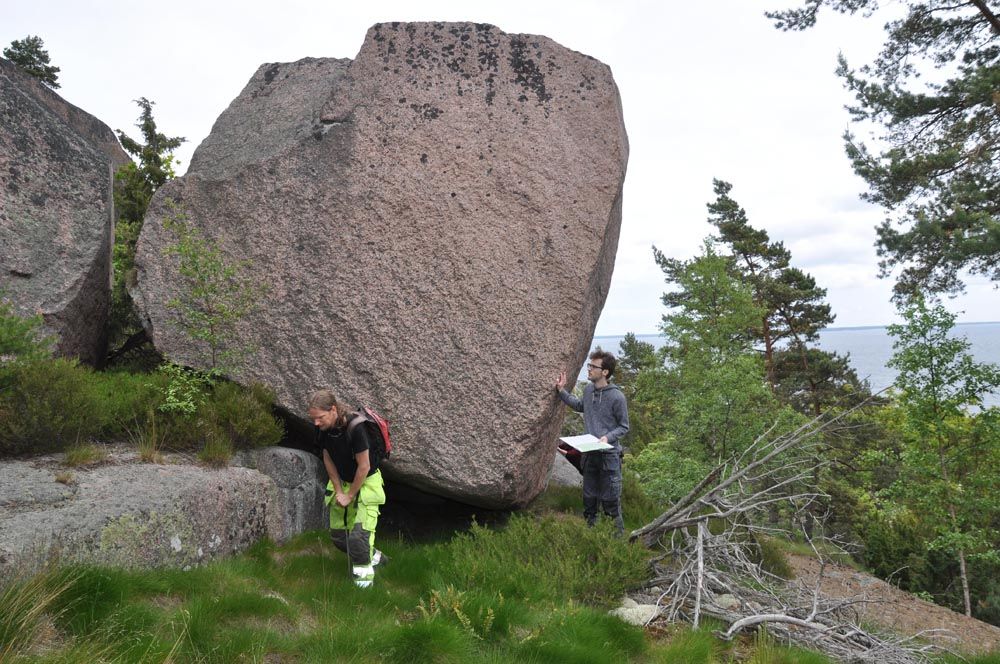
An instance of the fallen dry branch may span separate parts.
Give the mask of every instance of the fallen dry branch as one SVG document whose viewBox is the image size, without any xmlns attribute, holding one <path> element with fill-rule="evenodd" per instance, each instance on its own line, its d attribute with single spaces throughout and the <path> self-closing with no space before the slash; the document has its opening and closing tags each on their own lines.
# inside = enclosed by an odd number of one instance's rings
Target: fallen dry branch
<svg viewBox="0 0 1000 664">
<path fill-rule="evenodd" d="M 835 601 L 820 594 L 819 580 L 811 587 L 788 582 L 762 568 L 759 547 L 760 538 L 777 535 L 792 538 L 791 529 L 768 525 L 771 512 L 782 509 L 789 524 L 803 524 L 816 516 L 809 512 L 821 496 L 813 482 L 823 462 L 817 448 L 822 442 L 820 434 L 830 431 L 852 413 L 853 409 L 832 417 L 818 417 L 787 433 L 774 435 L 774 427 L 755 441 L 747 450 L 717 465 L 695 489 L 652 522 L 632 532 L 630 538 L 665 550 L 654 562 L 655 574 L 649 585 L 667 589 L 659 597 L 660 614 L 672 621 L 684 620 L 696 626 L 708 615 L 729 625 L 717 635 L 729 640 L 742 631 L 765 626 L 773 638 L 826 653 L 839 661 L 902 664 L 931 661 L 929 656 L 942 648 L 917 641 L 931 636 L 928 632 L 908 639 L 877 634 L 860 626 L 857 608 L 871 600 L 861 597 Z M 823 571 L 825 559 L 808 529 L 800 526 L 798 536 L 811 544 Z M 824 545 L 843 550 L 839 543 L 824 538 Z"/>
</svg>

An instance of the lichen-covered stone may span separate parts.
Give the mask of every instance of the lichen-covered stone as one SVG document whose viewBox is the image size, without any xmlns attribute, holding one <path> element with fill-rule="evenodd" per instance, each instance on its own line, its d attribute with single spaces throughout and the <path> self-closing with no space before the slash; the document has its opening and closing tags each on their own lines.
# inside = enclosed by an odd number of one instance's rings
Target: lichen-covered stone
<svg viewBox="0 0 1000 664">
<path fill-rule="evenodd" d="M 110 129 L 97 119 L 69 103 L 6 60 L 0 59 L 0 294 L 10 299 L 19 313 L 26 315 L 42 314 L 46 331 L 56 336 L 56 352 L 94 364 L 102 363 L 106 349 L 106 332 L 110 298 L 114 170 L 130 161 Z"/>
<path fill-rule="evenodd" d="M 257 278 L 271 288 L 259 311 L 244 320 L 238 330 L 241 343 L 256 350 L 232 375 L 242 382 L 260 381 L 274 388 L 284 409 L 303 416 L 308 393 L 328 385 L 349 402 L 373 405 L 392 421 L 396 448 L 385 468 L 390 477 L 435 494 L 486 507 L 521 506 L 544 489 L 564 409 L 551 385 L 559 371 L 575 372 L 585 356 L 610 283 L 621 220 L 621 199 L 628 149 L 617 88 L 608 66 L 540 36 L 506 34 L 494 26 L 468 23 L 394 23 L 372 26 L 355 60 L 314 59 L 262 65 L 194 154 L 187 174 L 160 189 L 147 217 L 137 251 L 138 285 L 133 294 L 158 349 L 177 362 L 205 367 L 206 352 L 179 331 L 168 303 L 181 285 L 175 261 L 162 250 L 175 241 L 163 226 L 169 198 L 181 203 L 189 218 L 232 259 L 250 260 Z"/>
</svg>

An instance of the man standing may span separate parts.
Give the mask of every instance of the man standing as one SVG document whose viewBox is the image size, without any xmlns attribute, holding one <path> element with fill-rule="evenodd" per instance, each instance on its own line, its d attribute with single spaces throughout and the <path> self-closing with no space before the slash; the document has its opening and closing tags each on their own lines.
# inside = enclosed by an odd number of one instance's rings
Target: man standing
<svg viewBox="0 0 1000 664">
<path fill-rule="evenodd" d="M 620 504 L 622 484 L 621 447 L 620 439 L 629 431 L 628 411 L 625 398 L 620 389 L 609 381 L 614 372 L 616 361 L 613 354 L 597 349 L 590 356 L 587 366 L 589 384 L 585 387 L 582 400 L 564 390 L 567 377 L 565 372 L 560 373 L 555 385 L 559 396 L 566 405 L 584 415 L 585 432 L 599 438 L 602 442 L 612 445 L 613 449 L 584 453 L 582 459 L 584 516 L 589 525 L 595 525 L 599 502 L 605 514 L 614 520 L 616 530 L 620 535 L 624 535 L 624 524 Z"/>
</svg>

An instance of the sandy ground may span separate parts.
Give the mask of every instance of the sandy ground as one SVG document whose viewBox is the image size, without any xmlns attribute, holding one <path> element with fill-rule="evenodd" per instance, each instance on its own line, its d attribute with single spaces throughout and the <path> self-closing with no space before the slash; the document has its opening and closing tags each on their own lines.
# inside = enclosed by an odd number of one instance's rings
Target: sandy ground
<svg viewBox="0 0 1000 664">
<path fill-rule="evenodd" d="M 875 577 L 842 565 L 829 564 L 824 571 L 820 587 L 822 594 L 832 598 L 847 598 L 862 597 L 870 602 L 858 607 L 862 621 L 869 622 L 902 635 L 913 635 L 931 630 L 944 630 L 933 640 L 943 646 L 965 653 L 1000 652 L 1000 628 L 952 611 L 921 599 Z M 806 556 L 792 555 L 787 557 L 797 579 L 811 586 L 815 584 L 821 568 L 817 560 Z"/>
</svg>

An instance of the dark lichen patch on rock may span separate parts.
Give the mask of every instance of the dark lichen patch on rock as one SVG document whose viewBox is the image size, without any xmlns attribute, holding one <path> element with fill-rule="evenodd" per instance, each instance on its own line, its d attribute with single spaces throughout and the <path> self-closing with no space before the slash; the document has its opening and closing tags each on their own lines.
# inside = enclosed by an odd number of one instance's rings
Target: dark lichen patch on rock
<svg viewBox="0 0 1000 664">
<path fill-rule="evenodd" d="M 500 44 L 499 38 L 494 36 L 492 32 L 493 26 L 486 24 L 477 24 L 476 27 L 478 38 L 478 61 L 480 65 L 480 70 L 496 73 L 499 71 L 499 56 L 498 51 Z"/>
<path fill-rule="evenodd" d="M 280 70 L 280 64 L 273 64 L 264 72 L 265 84 L 270 84 L 277 76 Z"/>
<path fill-rule="evenodd" d="M 426 103 L 422 104 L 423 105 L 413 104 L 409 105 L 411 109 L 426 120 L 433 120 L 438 118 L 442 113 L 441 109 L 438 108 Z"/>
<path fill-rule="evenodd" d="M 552 95 L 546 92 L 545 77 L 535 62 L 530 56 L 528 45 L 524 40 L 517 38 L 512 38 L 510 44 L 510 52 L 509 63 L 515 75 L 514 82 L 522 86 L 525 90 L 535 94 L 539 103 L 544 103 L 552 99 Z"/>
<path fill-rule="evenodd" d="M 487 76 L 485 81 L 487 90 L 485 97 L 486 104 L 491 106 L 496 95 L 495 84 L 495 78 L 492 74 Z"/>
</svg>

